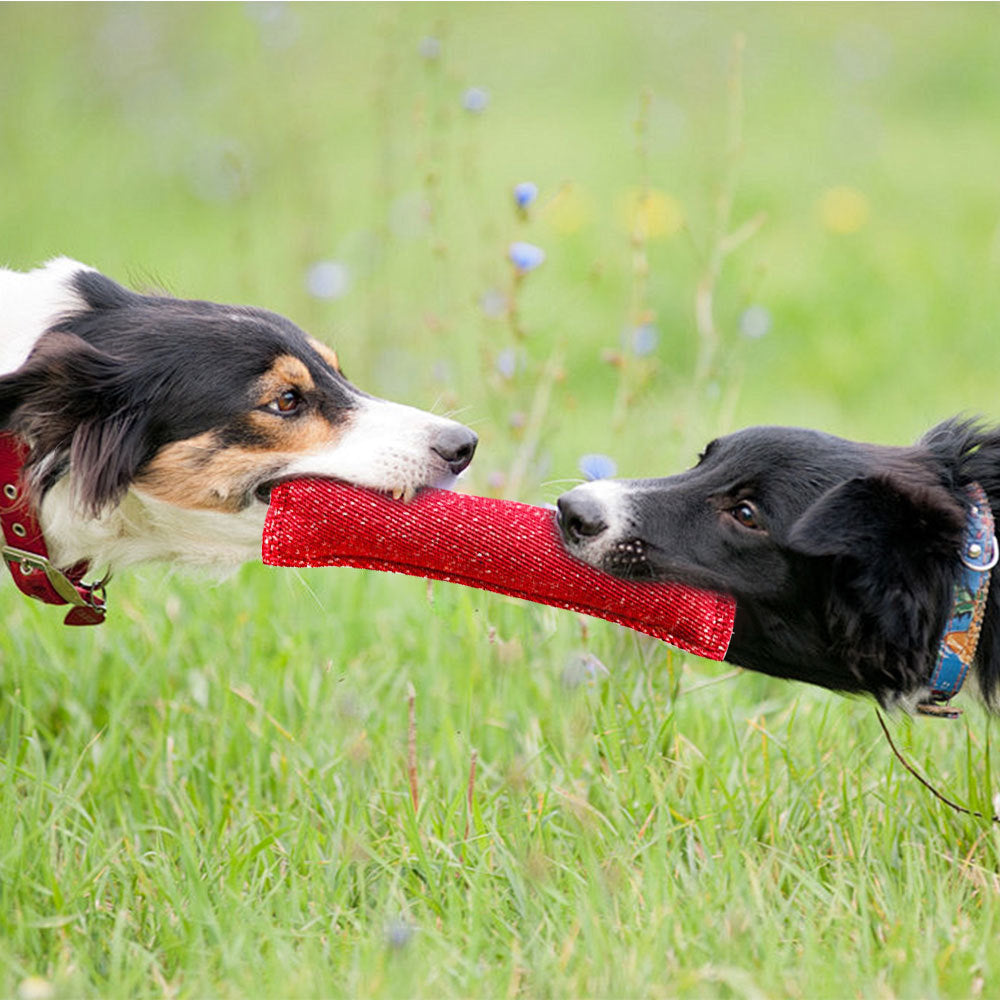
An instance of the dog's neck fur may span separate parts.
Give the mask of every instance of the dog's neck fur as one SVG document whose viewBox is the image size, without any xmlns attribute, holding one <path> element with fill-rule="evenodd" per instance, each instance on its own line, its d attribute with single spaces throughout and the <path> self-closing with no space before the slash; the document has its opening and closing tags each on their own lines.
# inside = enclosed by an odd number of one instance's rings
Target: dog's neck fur
<svg viewBox="0 0 1000 1000">
<path fill-rule="evenodd" d="M 82 561 L 90 562 L 97 573 L 109 568 L 114 571 L 142 562 L 159 561 L 209 571 L 216 575 L 225 575 L 247 561 L 259 558 L 266 508 L 263 504 L 254 504 L 238 514 L 181 509 L 131 489 L 117 506 L 99 517 L 81 517 L 74 503 L 70 478 L 64 476 L 46 495 L 41 506 L 41 522 L 51 560 L 58 566 L 70 566 Z"/>
</svg>

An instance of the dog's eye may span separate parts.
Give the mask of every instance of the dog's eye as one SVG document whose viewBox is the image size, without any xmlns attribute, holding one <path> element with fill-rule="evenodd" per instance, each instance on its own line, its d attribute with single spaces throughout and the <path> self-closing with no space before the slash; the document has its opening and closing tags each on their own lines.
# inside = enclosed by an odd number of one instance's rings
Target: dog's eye
<svg viewBox="0 0 1000 1000">
<path fill-rule="evenodd" d="M 294 389 L 287 389 L 283 391 L 274 399 L 267 404 L 267 409 L 272 412 L 284 415 L 289 415 L 296 412 L 302 403 L 303 399 L 300 393 Z"/>
<path fill-rule="evenodd" d="M 758 513 L 754 505 L 747 501 L 742 501 L 733 508 L 730 512 L 734 519 L 741 525 L 749 529 L 759 529 L 760 525 L 758 517 Z"/>
</svg>

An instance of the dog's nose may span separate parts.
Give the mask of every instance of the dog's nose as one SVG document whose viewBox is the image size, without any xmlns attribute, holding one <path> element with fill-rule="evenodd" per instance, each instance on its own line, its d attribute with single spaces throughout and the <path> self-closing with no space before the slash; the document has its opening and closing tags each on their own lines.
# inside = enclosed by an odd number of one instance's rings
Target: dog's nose
<svg viewBox="0 0 1000 1000">
<path fill-rule="evenodd" d="M 457 475 L 463 471 L 471 462 L 477 446 L 478 438 L 474 432 L 460 424 L 454 424 L 437 431 L 430 448 L 444 460 L 452 474 Z"/>
<path fill-rule="evenodd" d="M 557 502 L 559 525 L 566 543 L 578 543 L 601 534 L 607 527 L 601 503 L 593 498 L 581 493 L 574 494 L 574 490 L 560 496 Z"/>
</svg>

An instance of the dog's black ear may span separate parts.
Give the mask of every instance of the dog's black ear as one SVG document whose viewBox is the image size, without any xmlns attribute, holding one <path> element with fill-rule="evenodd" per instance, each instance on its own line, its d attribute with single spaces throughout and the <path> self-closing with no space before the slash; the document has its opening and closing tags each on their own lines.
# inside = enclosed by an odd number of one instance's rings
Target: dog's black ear
<svg viewBox="0 0 1000 1000">
<path fill-rule="evenodd" d="M 801 554 L 820 556 L 855 556 L 860 559 L 875 557 L 906 559 L 924 553 L 954 553 L 961 540 L 964 522 L 963 508 L 942 485 L 929 481 L 923 476 L 888 472 L 883 474 L 853 478 L 832 488 L 811 505 L 793 526 L 789 539 L 790 546 Z"/>
<path fill-rule="evenodd" d="M 124 363 L 71 334 L 54 332 L 47 334 L 22 368 L 0 379 L 0 428 L 22 435 L 31 447 L 25 470 L 30 488 L 41 495 L 69 468 L 72 473 L 76 500 L 86 512 L 95 515 L 120 500 L 147 454 L 148 407 L 134 397 Z"/>
<path fill-rule="evenodd" d="M 936 626 L 942 591 L 947 592 L 964 529 L 964 510 L 947 489 L 916 468 L 851 479 L 834 487 L 814 502 L 794 524 L 787 542 L 792 551 L 804 556 L 829 558 L 837 581 L 836 593 L 843 602 L 841 614 L 864 616 L 888 642 L 901 647 L 918 647 L 927 641 L 927 632 Z"/>
</svg>

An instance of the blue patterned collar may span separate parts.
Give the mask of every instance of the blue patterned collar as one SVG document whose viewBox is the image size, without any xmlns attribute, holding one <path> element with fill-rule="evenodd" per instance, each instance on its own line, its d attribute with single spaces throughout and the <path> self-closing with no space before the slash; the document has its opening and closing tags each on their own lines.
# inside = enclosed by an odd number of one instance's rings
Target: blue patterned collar
<svg viewBox="0 0 1000 1000">
<path fill-rule="evenodd" d="M 973 483 L 965 488 L 969 506 L 960 557 L 962 569 L 953 587 L 951 609 L 939 644 L 935 663 L 929 683 L 930 693 L 927 700 L 916 707 L 923 714 L 956 718 L 962 711 L 947 704 L 960 690 L 976 652 L 990 585 L 991 572 L 1000 558 L 1000 550 L 994 531 L 994 520 L 986 493 L 978 483 Z"/>
</svg>

